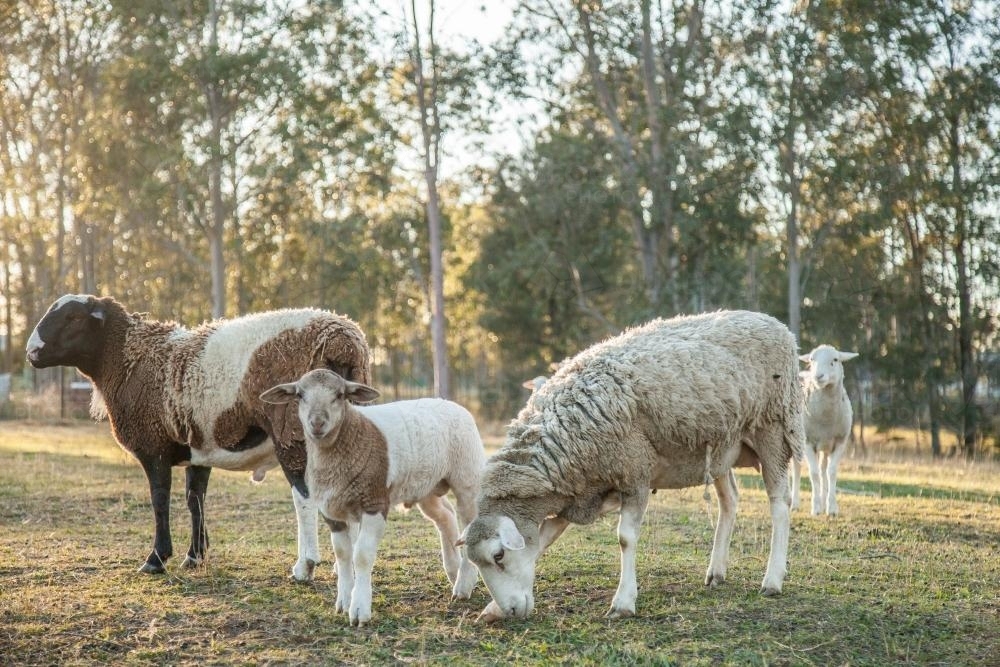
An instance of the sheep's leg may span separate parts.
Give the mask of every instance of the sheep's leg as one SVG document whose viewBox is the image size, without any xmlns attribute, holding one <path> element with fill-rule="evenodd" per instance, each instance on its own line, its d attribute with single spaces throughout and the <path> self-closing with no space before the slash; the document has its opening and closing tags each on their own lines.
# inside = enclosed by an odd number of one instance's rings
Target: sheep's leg
<svg viewBox="0 0 1000 667">
<path fill-rule="evenodd" d="M 825 504 L 825 497 L 822 476 L 816 450 L 809 443 L 802 449 L 809 468 L 811 488 L 812 503 L 811 514 L 815 516 L 820 514 Z"/>
<path fill-rule="evenodd" d="M 292 579 L 299 582 L 307 582 L 312 580 L 315 567 L 320 562 L 318 540 L 318 511 L 313 501 L 309 498 L 304 497 L 297 488 L 292 486 L 292 495 L 297 521 L 297 534 L 298 558 L 292 570 Z"/>
<path fill-rule="evenodd" d="M 349 611 L 350 624 L 360 627 L 368 623 L 371 618 L 372 585 L 371 576 L 378 545 L 384 535 L 386 524 L 385 517 L 380 513 L 366 513 L 362 516 L 358 536 L 354 545 L 353 560 L 355 578 Z"/>
<path fill-rule="evenodd" d="M 793 457 L 790 461 L 789 465 L 791 470 L 791 509 L 794 510 L 798 509 L 800 502 L 801 469 L 800 462 Z"/>
<path fill-rule="evenodd" d="M 209 545 L 209 540 L 204 521 L 204 504 L 211 467 L 191 465 L 186 470 L 186 489 L 187 503 L 191 517 L 192 525 L 192 535 L 190 548 L 182 565 L 187 568 L 197 567 L 203 562 Z"/>
<path fill-rule="evenodd" d="M 331 531 L 331 540 L 335 555 L 335 569 L 337 577 L 337 585 L 336 612 L 347 612 L 349 608 L 351 595 L 354 586 L 353 551 L 353 544 L 356 538 L 358 530 L 358 524 L 326 519 Z"/>
<path fill-rule="evenodd" d="M 545 552 L 550 545 L 556 541 L 570 524 L 570 521 L 561 517 L 549 517 L 544 520 L 541 525 L 539 531 L 539 545 L 540 549 L 539 556 Z"/>
<path fill-rule="evenodd" d="M 790 528 L 790 508 L 787 475 L 787 461 L 761 458 L 761 471 L 771 510 L 772 528 L 769 561 L 762 584 L 761 592 L 768 596 L 780 594 L 787 569 L 787 559 Z M 808 445 L 805 449 L 809 451 Z"/>
<path fill-rule="evenodd" d="M 839 463 L 847 450 L 848 442 L 846 438 L 835 443 L 832 450 L 827 457 L 826 483 L 827 501 L 826 510 L 828 515 L 837 515 L 839 511 L 836 495 L 837 487 L 837 476 Z"/>
<path fill-rule="evenodd" d="M 147 476 L 150 489 L 151 502 L 154 516 L 155 531 L 153 548 L 139 571 L 145 573 L 157 574 L 165 572 L 164 564 L 172 555 L 172 544 L 169 523 L 169 505 L 172 476 L 171 465 L 161 457 L 152 456 L 138 458 Z"/>
<path fill-rule="evenodd" d="M 649 499 L 649 489 L 642 491 L 622 494 L 618 536 L 621 549 L 621 568 L 620 581 L 607 616 L 611 618 L 629 617 L 634 615 L 637 596 L 636 563 L 637 546 L 641 524 Z"/>
<path fill-rule="evenodd" d="M 417 505 L 423 515 L 435 524 L 440 538 L 443 565 L 449 581 L 453 586 L 457 581 L 461 558 L 458 549 L 455 545 L 459 536 L 457 523 L 454 511 L 450 504 L 445 498 L 432 494 L 418 501 Z"/>
<path fill-rule="evenodd" d="M 737 512 L 738 501 L 739 495 L 734 473 L 731 468 L 727 474 L 715 479 L 714 483 L 719 503 L 719 512 L 710 562 L 705 581 L 707 586 L 714 587 L 724 582 L 726 577 L 729 549 Z"/>
<path fill-rule="evenodd" d="M 479 576 L 478 570 L 468 557 L 465 547 L 459 547 L 460 564 L 457 577 L 452 590 L 452 600 L 470 598 Z M 467 489 L 461 489 L 451 488 L 455 495 L 459 534 L 463 533 L 465 529 L 475 518 L 477 514 L 477 491 L 475 487 Z"/>
</svg>

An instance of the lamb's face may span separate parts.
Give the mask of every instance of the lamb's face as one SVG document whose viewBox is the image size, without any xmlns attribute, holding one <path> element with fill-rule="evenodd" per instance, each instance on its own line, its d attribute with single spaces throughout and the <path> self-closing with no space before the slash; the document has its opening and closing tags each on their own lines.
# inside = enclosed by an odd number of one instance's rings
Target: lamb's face
<svg viewBox="0 0 1000 667">
<path fill-rule="evenodd" d="M 278 385 L 261 394 L 260 399 L 269 403 L 287 403 L 298 399 L 298 415 L 303 428 L 307 436 L 315 440 L 322 440 L 340 425 L 348 408 L 347 401 L 368 402 L 380 396 L 378 391 L 366 385 L 345 380 L 335 372 L 324 369 L 315 369 L 302 376 L 297 382 Z"/>
<path fill-rule="evenodd" d="M 842 363 L 859 356 L 855 352 L 842 352 L 829 345 L 821 345 L 813 350 L 810 354 L 800 356 L 800 360 L 809 364 L 808 369 L 803 376 L 820 388 L 841 384 L 844 376 Z"/>
<path fill-rule="evenodd" d="M 537 536 L 531 536 L 527 541 L 508 516 L 487 515 L 478 517 L 469 524 L 463 538 L 469 559 L 477 566 L 493 599 L 482 612 L 479 618 L 489 623 L 508 617 L 525 618 L 533 609 L 533 592 L 534 570 L 539 551 Z"/>
<path fill-rule="evenodd" d="M 55 302 L 38 323 L 29 338 L 26 348 L 27 361 L 37 369 L 61 365 L 78 366 L 91 360 L 100 354 L 103 341 L 102 329 L 105 316 L 103 305 L 98 298 L 87 295 L 65 295 Z"/>
</svg>

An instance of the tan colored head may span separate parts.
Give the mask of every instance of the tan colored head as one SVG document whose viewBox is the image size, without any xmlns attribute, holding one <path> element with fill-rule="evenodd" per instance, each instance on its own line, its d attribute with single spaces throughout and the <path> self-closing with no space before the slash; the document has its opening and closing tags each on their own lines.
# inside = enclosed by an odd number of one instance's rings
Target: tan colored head
<svg viewBox="0 0 1000 667">
<path fill-rule="evenodd" d="M 348 401 L 364 403 L 375 399 L 381 394 L 375 389 L 363 384 L 349 381 L 332 371 L 324 369 L 315 369 L 307 373 L 294 383 L 280 384 L 262 393 L 259 398 L 266 403 L 281 404 L 298 400 L 298 414 L 304 431 L 308 437 L 319 441 L 338 429 L 348 408 Z"/>
</svg>

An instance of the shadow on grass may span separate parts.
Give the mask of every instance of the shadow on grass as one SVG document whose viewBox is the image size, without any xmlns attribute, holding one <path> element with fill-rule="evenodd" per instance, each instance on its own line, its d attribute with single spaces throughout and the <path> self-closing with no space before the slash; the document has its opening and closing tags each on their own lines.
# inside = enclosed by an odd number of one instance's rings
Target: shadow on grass
<svg viewBox="0 0 1000 667">
<path fill-rule="evenodd" d="M 886 482 L 875 480 L 847 480 L 839 479 L 837 485 L 838 491 L 843 493 L 885 498 L 899 497 L 968 502 L 977 502 L 1000 506 L 1000 495 L 979 491 L 970 491 L 924 485 Z M 764 489 L 763 482 L 759 474 L 737 474 L 741 488 Z M 804 491 L 811 491 L 811 483 L 805 473 L 802 478 Z"/>
</svg>

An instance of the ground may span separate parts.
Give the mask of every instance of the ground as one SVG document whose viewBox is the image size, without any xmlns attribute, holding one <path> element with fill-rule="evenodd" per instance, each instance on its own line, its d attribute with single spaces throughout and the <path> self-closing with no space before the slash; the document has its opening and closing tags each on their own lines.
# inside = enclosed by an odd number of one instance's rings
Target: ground
<svg viewBox="0 0 1000 667">
<path fill-rule="evenodd" d="M 471 664 L 883 665 L 888 664 L 999 665 L 1000 657 L 1000 465 L 920 461 L 869 448 L 869 457 L 846 460 L 841 477 L 841 517 L 812 517 L 802 510 L 794 514 L 788 578 L 780 598 L 763 598 L 758 592 L 768 554 L 770 523 L 757 475 L 739 475 L 742 494 L 727 583 L 711 591 L 702 585 L 711 545 L 715 508 L 704 500 L 701 488 L 655 494 L 644 525 L 638 567 L 640 591 L 636 618 L 614 622 L 603 618 L 617 584 L 618 552 L 614 516 L 568 531 L 539 562 L 535 614 L 527 620 L 484 627 L 473 622 L 489 596 L 480 582 L 471 601 L 451 603 L 432 526 L 417 513 L 392 513 L 375 572 L 372 626 L 356 631 L 334 609 L 336 584 L 329 541 L 313 584 L 295 585 L 286 577 L 295 557 L 295 523 L 287 486 L 279 472 L 256 486 L 243 474 L 214 472 L 206 505 L 212 547 L 206 565 L 192 572 L 179 568 L 189 537 L 181 469 L 175 472 L 172 511 L 175 552 L 164 577 L 136 573 L 152 541 L 152 521 L 145 481 L 139 466 L 111 442 L 106 424 L 59 426 L 0 421 L 0 664 Z"/>
</svg>

